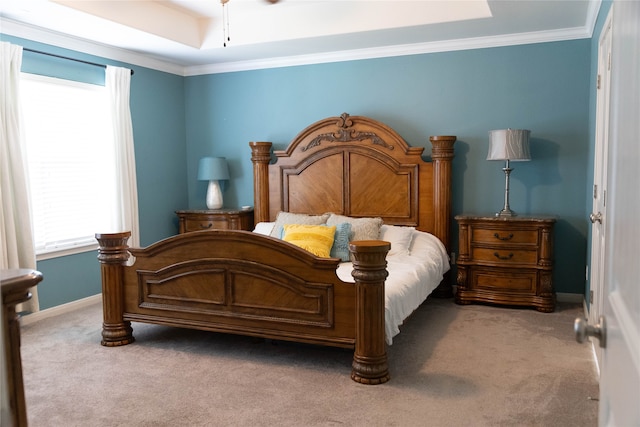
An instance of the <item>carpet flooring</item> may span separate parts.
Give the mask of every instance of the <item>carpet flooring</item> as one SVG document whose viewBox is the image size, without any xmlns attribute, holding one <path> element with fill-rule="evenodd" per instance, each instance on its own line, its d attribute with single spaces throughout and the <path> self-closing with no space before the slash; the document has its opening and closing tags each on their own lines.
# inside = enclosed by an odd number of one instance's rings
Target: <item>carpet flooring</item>
<svg viewBox="0 0 640 427">
<path fill-rule="evenodd" d="M 457 306 L 450 300 L 430 299 L 414 312 L 388 349 L 391 379 L 386 385 L 366 386 L 350 380 L 351 350 L 340 349 L 134 323 L 135 344 L 113 348 L 100 346 L 102 314 L 100 303 L 23 326 L 21 348 L 29 425 L 33 427 L 112 426 L 564 426 L 597 426 L 598 381 L 590 345 L 576 343 L 572 328 L 574 318 L 582 314 L 582 307 L 576 304 L 560 304 L 554 313 L 544 314 L 534 310 L 502 308 L 481 305 Z"/>
</svg>

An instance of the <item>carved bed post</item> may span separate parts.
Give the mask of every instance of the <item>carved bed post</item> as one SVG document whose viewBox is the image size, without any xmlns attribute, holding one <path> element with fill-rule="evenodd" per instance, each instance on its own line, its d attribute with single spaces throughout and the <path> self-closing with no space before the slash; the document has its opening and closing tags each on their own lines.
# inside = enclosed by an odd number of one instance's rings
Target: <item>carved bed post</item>
<svg viewBox="0 0 640 427">
<path fill-rule="evenodd" d="M 452 195 L 451 192 L 452 170 L 452 161 L 454 157 L 454 144 L 456 140 L 456 136 L 430 136 L 430 140 L 432 144 L 432 159 L 434 166 L 434 210 L 435 214 L 434 223 L 434 234 L 445 244 L 448 254 L 451 248 L 450 239 Z M 441 284 L 434 290 L 433 295 L 437 297 L 445 298 L 449 298 L 453 296 L 452 286 L 449 274 L 447 274 Z"/>
<path fill-rule="evenodd" d="M 99 250 L 98 259 L 101 264 L 102 290 L 103 300 L 103 328 L 101 345 L 106 346 L 119 346 L 132 343 L 134 339 L 130 322 L 123 319 L 124 307 L 124 298 L 123 277 L 125 264 L 129 257 L 127 241 L 131 235 L 130 231 L 110 234 L 95 234 L 99 244 Z"/>
<path fill-rule="evenodd" d="M 385 307 L 384 282 L 388 274 L 386 267 L 386 255 L 391 246 L 389 242 L 374 240 L 370 241 L 354 241 L 349 244 L 354 269 L 351 275 L 355 278 L 356 294 L 356 342 L 351 377 L 356 382 L 373 385 L 384 383 L 390 379 L 386 349 L 385 334 Z"/>
<path fill-rule="evenodd" d="M 269 221 L 269 175 L 268 168 L 271 158 L 271 142 L 249 142 L 252 151 L 252 155 L 251 159 L 254 167 L 253 175 L 254 179 L 254 223 L 265 222 Z"/>
</svg>

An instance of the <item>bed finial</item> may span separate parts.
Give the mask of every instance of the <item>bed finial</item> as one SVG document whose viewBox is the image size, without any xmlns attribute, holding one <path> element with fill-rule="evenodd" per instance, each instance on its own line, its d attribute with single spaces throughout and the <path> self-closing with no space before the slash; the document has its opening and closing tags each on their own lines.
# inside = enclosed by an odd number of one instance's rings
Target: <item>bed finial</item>
<svg viewBox="0 0 640 427">
<path fill-rule="evenodd" d="M 351 376 L 352 380 L 363 384 L 374 385 L 389 382 L 388 360 L 385 339 L 385 280 L 388 276 L 386 256 L 391 246 L 390 242 L 375 240 L 350 241 L 349 247 L 353 262 L 354 269 L 352 273 L 356 287 L 356 341 Z"/>
<path fill-rule="evenodd" d="M 452 167 L 452 161 L 454 157 L 454 145 L 457 139 L 456 136 L 446 135 L 448 136 L 432 136 L 429 138 L 432 145 L 432 158 L 434 166 L 434 227 L 433 234 L 439 238 L 444 244 L 448 253 L 451 249 L 450 234 L 450 227 L 452 216 L 451 195 Z M 453 297 L 453 290 L 449 272 L 442 282 L 433 293 L 434 297 L 447 298 Z"/>
<path fill-rule="evenodd" d="M 132 232 L 121 232 L 123 233 L 99 234 L 94 235 L 99 244 L 99 252 L 98 257 L 101 267 L 103 305 L 103 324 L 101 345 L 110 347 L 124 345 L 134 342 L 134 339 L 130 322 L 123 319 L 124 309 L 124 294 L 123 283 L 124 267 L 129 257 L 127 242 Z"/>
<path fill-rule="evenodd" d="M 254 168 L 254 225 L 260 222 L 266 222 L 270 221 L 269 214 L 269 173 L 268 168 L 271 158 L 271 152 L 272 142 L 249 142 L 252 152 L 251 160 Z"/>
</svg>

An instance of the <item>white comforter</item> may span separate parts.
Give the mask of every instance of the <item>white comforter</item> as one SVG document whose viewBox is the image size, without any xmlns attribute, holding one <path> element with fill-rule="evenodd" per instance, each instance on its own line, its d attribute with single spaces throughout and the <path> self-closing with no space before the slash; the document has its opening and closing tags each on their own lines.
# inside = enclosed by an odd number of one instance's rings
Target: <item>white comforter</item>
<svg viewBox="0 0 640 427">
<path fill-rule="evenodd" d="M 399 327 L 410 314 L 419 306 L 440 283 L 444 275 L 450 268 L 448 255 L 444 246 L 441 241 L 429 233 L 414 231 L 409 248 L 409 252 L 391 253 L 387 257 L 387 269 L 389 273 L 385 283 L 385 335 L 387 344 L 391 345 L 393 339 L 400 331 Z M 344 262 L 339 265 L 337 272 L 338 277 L 345 282 L 355 282 L 351 274 L 353 267 L 351 262 Z M 256 226 L 255 232 L 268 235 L 274 223 L 261 223 Z"/>
<path fill-rule="evenodd" d="M 441 241 L 431 234 L 415 231 L 409 254 L 395 254 L 387 257 L 387 269 L 389 273 L 385 283 L 385 335 L 387 344 L 391 345 L 393 339 L 400 331 L 399 327 L 410 314 L 420 305 L 439 284 L 442 280 L 443 276 L 450 268 L 447 252 Z M 354 282 L 351 273 L 353 269 L 352 262 L 340 263 L 337 273 L 341 280 L 347 282 Z"/>
</svg>

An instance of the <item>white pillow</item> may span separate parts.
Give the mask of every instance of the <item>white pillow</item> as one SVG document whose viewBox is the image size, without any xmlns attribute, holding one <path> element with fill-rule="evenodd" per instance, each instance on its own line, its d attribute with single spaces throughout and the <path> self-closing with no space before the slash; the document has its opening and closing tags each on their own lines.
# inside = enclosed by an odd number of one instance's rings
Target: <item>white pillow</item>
<svg viewBox="0 0 640 427">
<path fill-rule="evenodd" d="M 399 255 L 408 255 L 410 252 L 410 247 L 414 233 L 416 227 L 399 226 L 383 224 L 380 229 L 380 240 L 386 241 L 391 243 L 391 247 L 388 256 Z"/>
<path fill-rule="evenodd" d="M 380 228 L 383 222 L 381 218 L 355 218 L 331 213 L 326 223 L 330 226 L 337 225 L 341 223 L 351 223 L 351 228 L 352 236 L 350 240 L 354 241 L 359 240 L 378 240 L 380 235 Z"/>
<path fill-rule="evenodd" d="M 260 222 L 255 225 L 253 232 L 263 235 L 269 236 L 274 227 L 275 223 L 276 222 Z"/>
</svg>

